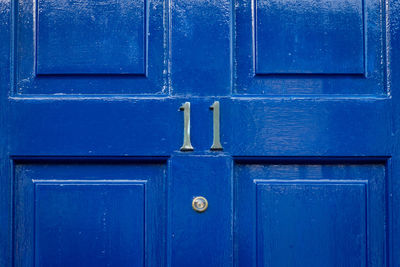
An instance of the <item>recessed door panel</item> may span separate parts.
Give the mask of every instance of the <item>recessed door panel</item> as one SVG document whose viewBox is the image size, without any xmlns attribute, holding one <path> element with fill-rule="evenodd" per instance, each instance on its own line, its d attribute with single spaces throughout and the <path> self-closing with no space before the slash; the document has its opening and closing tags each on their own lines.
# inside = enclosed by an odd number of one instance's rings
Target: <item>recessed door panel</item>
<svg viewBox="0 0 400 267">
<path fill-rule="evenodd" d="M 85 0 L 59 1 L 55 0 L 47 1 L 42 0 L 24 1 L 17 1 L 13 16 L 14 24 L 15 42 L 12 47 L 15 57 L 12 68 L 15 78 L 12 85 L 12 95 L 74 95 L 81 94 L 94 95 L 127 94 L 131 95 L 168 94 L 165 85 L 166 54 L 165 39 L 167 35 L 163 26 L 166 13 L 163 0 L 105 1 Z"/>
<path fill-rule="evenodd" d="M 255 14 L 256 21 L 255 32 L 256 54 L 255 58 L 256 64 L 256 74 L 271 74 L 275 73 L 298 74 L 364 74 L 364 19 L 363 0 L 339 0 L 309 1 L 255 0 Z"/>
<path fill-rule="evenodd" d="M 317 1 L 275 0 L 237 0 L 235 8 L 235 25 L 236 32 L 234 43 L 234 74 L 233 93 L 240 95 L 386 95 L 385 80 L 385 62 L 381 59 L 386 59 L 385 32 L 385 4 L 379 1 L 367 0 L 336 1 L 332 0 Z"/>
<path fill-rule="evenodd" d="M 47 159 L 38 161 L 34 160 L 15 161 L 15 210 L 15 222 L 13 232 L 15 237 L 14 254 L 15 264 L 19 266 L 160 266 L 165 265 L 165 232 L 166 196 L 165 189 L 166 177 L 164 164 L 159 161 L 126 161 L 104 160 L 100 161 Z"/>
<path fill-rule="evenodd" d="M 144 261 L 145 207 L 145 189 L 146 181 L 134 181 L 130 180 L 122 181 L 84 181 L 80 180 L 72 181 L 57 180 L 49 182 L 37 179 L 34 183 L 34 213 L 35 260 L 36 266 L 118 266 L 143 266 Z"/>
<path fill-rule="evenodd" d="M 385 261 L 385 222 L 386 218 L 385 181 L 385 164 L 371 164 L 359 165 L 348 163 L 310 163 L 270 162 L 254 162 L 246 161 L 235 164 L 235 228 L 237 247 L 236 256 L 239 266 L 248 266 L 254 264 L 259 266 L 382 266 Z"/>
<path fill-rule="evenodd" d="M 367 218 L 366 214 L 367 210 L 366 204 L 367 186 L 366 181 L 353 182 L 333 181 L 305 181 L 281 182 L 266 180 L 254 181 L 256 189 L 256 212 L 257 266 L 362 266 L 366 266 L 367 244 L 366 234 Z"/>
<path fill-rule="evenodd" d="M 37 74 L 140 74 L 145 75 L 145 68 L 146 18 L 146 0 L 122 1 L 55 1 L 37 0 L 38 15 L 38 21 L 36 26 L 37 36 Z"/>
</svg>

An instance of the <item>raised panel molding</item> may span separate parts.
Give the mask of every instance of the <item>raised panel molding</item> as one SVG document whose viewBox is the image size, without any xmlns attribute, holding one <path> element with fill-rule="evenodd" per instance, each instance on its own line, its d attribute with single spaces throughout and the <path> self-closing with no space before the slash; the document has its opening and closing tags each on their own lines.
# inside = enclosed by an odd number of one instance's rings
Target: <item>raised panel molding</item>
<svg viewBox="0 0 400 267">
<path fill-rule="evenodd" d="M 334 262 L 339 266 L 366 266 L 367 252 L 367 181 L 345 181 L 341 180 L 333 181 L 322 181 L 302 180 L 290 181 L 268 180 L 255 180 L 256 192 L 256 204 L 257 220 L 256 224 L 257 248 L 257 266 L 284 266 L 296 262 L 301 262 L 305 266 L 317 266 Z M 285 257 L 284 251 L 293 251 Z M 304 243 L 311 244 L 305 248 Z"/>
<path fill-rule="evenodd" d="M 117 181 L 107 180 L 54 180 L 50 181 L 42 180 L 34 180 L 34 213 L 35 259 L 35 266 L 46 266 L 75 265 L 77 261 L 88 266 L 102 265 L 105 257 L 114 259 L 113 264 L 120 266 L 128 266 L 132 264 L 136 266 L 143 266 L 145 251 L 144 243 L 145 237 L 145 225 L 149 223 L 145 219 L 145 189 L 146 181 L 121 180 Z M 88 246 L 88 240 L 97 240 Z"/>
<path fill-rule="evenodd" d="M 236 258 L 239 266 L 345 266 L 384 266 L 386 261 L 385 246 L 387 238 L 386 223 L 388 217 L 387 204 L 387 180 L 385 159 L 351 158 L 344 159 L 326 158 L 254 158 L 236 158 L 234 170 L 234 196 L 235 218 L 234 226 L 237 243 Z"/>
<path fill-rule="evenodd" d="M 333 0 L 315 1 L 293 0 L 254 0 L 255 33 L 256 74 L 354 74 L 364 74 L 364 13 L 362 0 Z"/>
<path fill-rule="evenodd" d="M 235 11 L 233 50 L 234 63 L 232 68 L 234 73 L 233 94 L 237 96 L 246 95 L 289 95 L 293 96 L 304 95 L 316 96 L 327 95 L 370 95 L 383 96 L 387 95 L 386 84 L 386 55 L 387 51 L 385 2 L 370 0 L 326 0 L 320 1 L 304 0 L 236 0 Z"/>
<path fill-rule="evenodd" d="M 61 158 L 57 157 L 35 158 L 13 159 L 14 178 L 13 193 L 15 201 L 13 208 L 13 257 L 15 266 L 98 266 L 114 264 L 121 266 L 165 266 L 166 262 L 165 248 L 166 238 L 166 171 L 166 160 L 158 158 L 115 158 L 111 157 L 95 158 Z"/>
<path fill-rule="evenodd" d="M 138 74 L 145 75 L 147 29 L 146 16 L 146 0 L 140 0 L 82 1 L 74 0 L 70 1 L 42 0 L 37 0 L 37 22 L 36 26 L 37 38 L 37 74 Z"/>
<path fill-rule="evenodd" d="M 38 0 L 28 1 L 20 0 L 14 2 L 13 25 L 13 33 L 15 41 L 12 45 L 12 53 L 14 57 L 12 69 L 15 78 L 11 91 L 12 96 L 44 95 L 48 96 L 79 95 L 153 95 L 162 96 L 168 93 L 166 73 L 167 65 L 167 48 L 164 44 L 167 37 L 167 30 L 164 19 L 167 15 L 164 0 L 114 0 L 108 1 L 86 0 L 56 1 Z"/>
</svg>

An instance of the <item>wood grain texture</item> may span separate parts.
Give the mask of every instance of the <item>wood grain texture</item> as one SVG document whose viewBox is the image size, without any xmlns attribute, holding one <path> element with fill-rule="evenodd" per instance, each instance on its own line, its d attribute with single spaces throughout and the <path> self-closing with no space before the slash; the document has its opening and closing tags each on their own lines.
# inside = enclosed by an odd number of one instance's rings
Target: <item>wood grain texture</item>
<svg viewBox="0 0 400 267">
<path fill-rule="evenodd" d="M 130 180 L 146 181 L 144 246 L 140 248 L 133 238 L 123 236 L 120 251 L 134 249 L 134 254 L 144 251 L 143 262 L 149 266 L 248 266 L 252 263 L 279 265 L 286 260 L 303 265 L 319 264 L 329 258 L 328 267 L 345 264 L 341 255 L 354 265 L 400 266 L 400 143 L 399 138 L 400 102 L 400 4 L 396 0 L 302 1 L 266 1 L 245 0 L 229 1 L 157 0 L 124 2 L 84 0 L 20 1 L 2 0 L 0 6 L 0 187 L 0 267 L 31 266 L 50 249 L 62 251 L 62 246 L 46 247 L 45 243 L 55 236 L 45 231 L 58 229 L 70 248 L 80 238 L 68 234 L 67 227 L 89 222 L 85 216 L 99 214 L 118 200 L 119 194 L 114 192 L 108 202 L 101 204 L 111 187 L 103 186 L 90 197 L 91 187 L 84 187 L 82 195 L 66 190 L 59 193 L 39 191 L 35 202 L 33 180 L 58 181 L 62 185 L 71 180 L 113 181 Z M 142 230 L 142 212 L 130 197 L 113 210 L 116 220 L 126 217 Z M 195 152 L 180 152 L 184 123 L 179 108 L 185 102 L 191 103 L 191 122 L 190 135 Z M 223 151 L 209 151 L 213 141 L 213 116 L 209 109 L 215 100 L 220 102 L 220 138 Z M 208 198 L 209 208 L 200 214 L 192 210 L 191 201 L 197 194 Z M 86 214 L 83 210 L 70 211 L 68 205 L 83 201 L 87 211 L 97 198 L 99 204 Z M 109 247 L 107 263 L 117 263 L 124 258 Z M 271 18 L 280 17 L 284 13 L 287 24 L 264 24 Z M 91 252 L 90 244 L 98 245 L 91 234 L 86 233 L 89 240 L 81 246 Z M 57 214 L 64 210 L 71 223 L 63 226 Z M 55 229 L 41 221 L 47 209 L 50 221 L 56 222 Z M 133 4 L 123 15 L 118 5 Z M 321 235 L 336 236 L 325 244 Z M 128 46 L 125 38 L 132 32 L 133 41 Z M 115 241 L 114 230 L 97 235 L 103 238 L 109 232 Z M 257 194 L 254 180 L 263 184 Z M 73 8 L 74 3 L 84 7 L 84 12 Z M 289 60 L 288 52 L 295 53 L 295 62 Z M 95 50 L 86 49 L 104 39 Z M 297 35 L 303 41 L 292 47 Z M 257 241 L 256 233 L 269 236 Z M 122 212 L 132 205 L 132 215 Z M 311 226 L 316 222 L 324 225 L 317 229 Z M 34 221 L 34 206 L 40 216 Z M 294 19 L 298 22 L 295 28 L 289 27 Z M 314 19 L 308 14 L 320 10 Z M 316 31 L 322 35 L 304 37 Z M 341 31 L 343 39 L 332 36 Z M 335 224 L 325 216 L 335 216 Z M 81 32 L 80 39 L 70 32 Z M 110 24 L 99 28 L 108 18 Z M 123 195 L 130 189 L 122 186 Z M 256 19 L 255 9 L 262 11 Z M 315 244 L 325 245 L 319 251 Z M 102 224 L 94 220 L 94 228 Z M 339 2 L 348 8 L 335 6 Z"/>
</svg>

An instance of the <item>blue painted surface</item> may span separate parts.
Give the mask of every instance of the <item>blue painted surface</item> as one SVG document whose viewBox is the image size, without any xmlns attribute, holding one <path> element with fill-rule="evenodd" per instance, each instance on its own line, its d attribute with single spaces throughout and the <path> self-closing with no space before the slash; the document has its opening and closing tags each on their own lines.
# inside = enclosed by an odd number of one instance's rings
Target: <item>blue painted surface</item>
<svg viewBox="0 0 400 267">
<path fill-rule="evenodd" d="M 102 265 L 117 266 L 143 266 L 144 262 L 145 204 L 145 181 L 128 181 L 108 182 L 100 181 L 84 181 L 80 180 L 71 182 L 36 180 L 34 184 L 34 202 L 35 218 L 34 222 L 35 250 L 35 266 L 98 266 Z"/>
<path fill-rule="evenodd" d="M 331 95 L 343 94 L 370 95 L 385 95 L 385 65 L 382 59 L 386 57 L 385 34 L 386 26 L 382 17 L 385 13 L 384 2 L 373 0 L 330 1 L 298 0 L 237 0 L 234 20 L 236 33 L 233 44 L 234 54 L 234 62 L 233 93 L 241 95 L 282 95 L 289 96 L 326 94 Z"/>
<path fill-rule="evenodd" d="M 165 21 L 165 4 L 164 0 L 104 1 L 40 1 L 21 1 L 13 2 L 12 18 L 7 24 L 13 23 L 12 30 L 14 45 L 13 84 L 9 91 L 14 95 L 63 94 L 87 94 L 98 95 L 131 94 L 143 95 L 150 94 L 163 95 L 168 92 L 166 85 L 166 35 L 167 25 Z"/>
<path fill-rule="evenodd" d="M 37 74 L 145 74 L 146 38 L 146 0 L 127 1 L 48 1 L 38 0 L 37 5 L 37 21 L 36 25 L 37 37 Z"/>
<path fill-rule="evenodd" d="M 235 192 L 235 232 L 237 239 L 235 254 L 239 266 L 381 266 L 386 264 L 385 254 L 386 196 L 386 171 L 384 162 L 380 163 L 365 162 L 353 163 L 349 160 L 337 161 L 331 159 L 328 164 L 320 161 L 304 160 L 277 161 L 273 160 L 248 159 L 239 161 L 234 170 Z"/>
<path fill-rule="evenodd" d="M 367 260 L 367 199 L 366 184 L 360 183 L 341 183 L 341 181 L 317 182 L 301 181 L 285 183 L 265 180 L 254 181 L 256 189 L 256 212 L 257 266 L 342 266 L 346 265 L 355 266 L 366 266 Z"/>
<path fill-rule="evenodd" d="M 54 159 L 36 160 L 15 160 L 15 184 L 14 197 L 16 210 L 14 220 L 14 234 L 19 237 L 14 239 L 13 252 L 14 266 L 161 266 L 166 265 L 166 189 L 166 159 L 109 160 L 97 159 L 54 160 Z"/>
<path fill-rule="evenodd" d="M 255 46 L 256 74 L 271 74 L 275 73 L 292 74 L 337 74 L 341 73 L 348 74 L 364 74 L 364 41 L 363 0 L 344 1 L 340 0 L 308 1 L 255 0 Z"/>
<path fill-rule="evenodd" d="M 0 266 L 233 266 L 400 266 L 400 157 L 399 129 L 400 77 L 400 4 L 396 0 L 302 1 L 276 0 L 199 1 L 191 0 L 169 1 L 160 0 L 138 1 L 15 1 L 5 0 L 0 4 Z M 186 101 L 191 102 L 191 140 L 195 152 L 179 152 L 183 139 L 183 118 L 178 109 Z M 211 103 L 220 100 L 222 152 L 209 151 L 213 139 Z M 197 214 L 191 207 L 192 198 L 200 194 L 209 200 L 209 209 Z"/>
<path fill-rule="evenodd" d="M 169 47 L 171 67 L 171 91 L 174 95 L 195 96 L 224 96 L 229 94 L 231 90 L 231 60 L 230 56 L 231 38 L 231 25 L 232 1 L 227 0 L 211 1 L 207 1 L 187 0 L 183 1 L 177 0 L 170 0 L 170 14 L 171 18 L 170 23 L 170 47 Z"/>
<path fill-rule="evenodd" d="M 231 158 L 221 155 L 196 155 L 192 156 L 174 156 L 171 160 L 171 181 L 169 193 L 169 203 L 173 203 L 169 210 L 169 216 L 170 256 L 169 263 L 173 266 L 233 266 L 232 239 L 232 182 L 231 177 L 232 169 Z M 208 201 L 208 209 L 202 213 L 198 213 L 193 210 L 191 206 L 191 200 L 197 196 L 204 196 Z"/>
</svg>

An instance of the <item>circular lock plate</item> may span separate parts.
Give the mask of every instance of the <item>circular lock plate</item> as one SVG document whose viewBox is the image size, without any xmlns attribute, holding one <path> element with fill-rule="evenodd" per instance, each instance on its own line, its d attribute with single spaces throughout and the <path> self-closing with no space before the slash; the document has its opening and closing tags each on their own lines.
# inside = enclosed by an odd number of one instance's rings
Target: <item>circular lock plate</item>
<svg viewBox="0 0 400 267">
<path fill-rule="evenodd" d="M 201 196 L 200 196 L 193 198 L 192 205 L 193 209 L 198 212 L 204 212 L 208 207 L 208 203 L 207 199 Z"/>
</svg>

